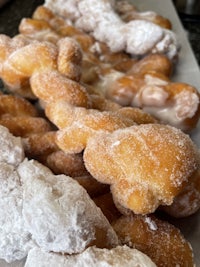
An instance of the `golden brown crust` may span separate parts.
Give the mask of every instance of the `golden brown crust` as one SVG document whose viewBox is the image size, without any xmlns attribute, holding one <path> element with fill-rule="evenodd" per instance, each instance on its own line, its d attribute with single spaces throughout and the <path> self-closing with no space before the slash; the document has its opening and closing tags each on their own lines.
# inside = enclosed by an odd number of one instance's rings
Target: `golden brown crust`
<svg viewBox="0 0 200 267">
<path fill-rule="evenodd" d="M 113 226 L 121 242 L 129 246 L 137 249 L 141 251 L 150 257 L 155 263 L 159 267 L 166 267 L 177 266 L 186 267 L 184 266 L 192 267 L 194 266 L 194 262 L 192 250 L 190 245 L 185 239 L 178 228 L 177 228 L 165 221 L 161 221 L 153 216 L 145 216 L 131 215 L 129 216 L 123 216 L 114 222 Z"/>
<path fill-rule="evenodd" d="M 8 128 L 11 133 L 16 136 L 26 137 L 27 136 L 31 134 L 29 133 L 44 133 L 49 131 L 52 129 L 50 124 L 45 119 L 40 117 L 36 117 L 20 116 L 14 117 L 8 114 L 4 114 L 6 115 L 1 116 L 0 120 L 0 124 Z"/>
<path fill-rule="evenodd" d="M 189 178 L 198 168 L 199 162 L 196 149 L 189 137 L 179 130 L 172 127 L 156 124 L 145 124 L 134 126 L 116 131 L 112 133 L 100 133 L 95 137 L 91 138 L 88 143 L 84 152 L 84 159 L 87 170 L 100 182 L 111 184 L 111 189 L 115 203 L 118 203 L 124 207 L 140 214 L 145 214 L 153 212 L 161 205 L 171 205 L 174 199 L 183 189 Z"/>
<path fill-rule="evenodd" d="M 39 115 L 37 109 L 29 102 L 25 99 L 18 96 L 12 95 L 7 95 L 1 94 L 0 97 L 0 116 L 4 115 L 2 114 L 7 114 L 7 113 L 13 116 L 28 116 L 35 117 Z"/>
<path fill-rule="evenodd" d="M 84 165 L 83 158 L 81 154 L 69 154 L 65 153 L 59 149 L 60 150 L 55 151 L 47 156 L 46 159 L 45 165 L 46 165 L 56 174 L 63 174 L 67 175 L 71 177 L 79 177 L 87 175 L 89 175 Z"/>
<path fill-rule="evenodd" d="M 106 193 L 109 192 L 109 186 L 105 184 L 103 184 L 99 182 L 88 173 L 85 175 L 74 177 L 74 178 L 79 184 L 85 188 L 87 192 L 90 196 L 92 198 L 97 198 Z M 96 202 L 94 201 L 97 206 L 98 206 Z"/>
<path fill-rule="evenodd" d="M 190 177 L 189 182 L 184 188 L 182 192 L 177 196 L 175 198 L 172 204 L 169 206 L 160 207 L 162 211 L 163 210 L 171 216 L 176 218 L 180 218 L 189 216 L 197 212 L 200 208 L 200 171 L 198 170 Z"/>
<path fill-rule="evenodd" d="M 94 198 L 93 199 L 95 203 L 102 211 L 110 223 L 112 223 L 116 221 L 120 216 L 121 218 L 121 214 L 117 208 L 113 200 L 112 195 L 110 192 L 105 193 L 107 194 L 101 194 L 101 195 Z"/>
</svg>

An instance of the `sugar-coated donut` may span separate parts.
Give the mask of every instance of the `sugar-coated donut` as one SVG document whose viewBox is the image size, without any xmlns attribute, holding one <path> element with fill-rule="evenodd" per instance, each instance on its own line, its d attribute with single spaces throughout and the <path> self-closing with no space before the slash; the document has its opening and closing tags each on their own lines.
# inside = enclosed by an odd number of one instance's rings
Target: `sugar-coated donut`
<svg viewBox="0 0 200 267">
<path fill-rule="evenodd" d="M 118 203 L 124 207 L 131 210 L 136 213 L 143 214 L 152 213 L 161 205 L 170 205 L 178 194 L 183 190 L 185 185 L 189 183 L 189 179 L 199 167 L 199 158 L 197 149 L 190 138 L 180 130 L 173 127 L 157 124 L 143 124 L 117 130 L 111 133 L 102 132 L 92 138 L 90 138 L 84 152 L 84 159 L 86 168 L 94 178 L 101 182 L 110 184 L 114 200 L 116 204 Z"/>
</svg>

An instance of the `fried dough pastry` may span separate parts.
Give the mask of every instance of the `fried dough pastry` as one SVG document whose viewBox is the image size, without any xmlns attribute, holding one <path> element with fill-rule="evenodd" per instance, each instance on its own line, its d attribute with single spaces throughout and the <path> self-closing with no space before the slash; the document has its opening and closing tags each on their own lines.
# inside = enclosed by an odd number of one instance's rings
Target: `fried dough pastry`
<svg viewBox="0 0 200 267">
<path fill-rule="evenodd" d="M 142 76 L 147 73 L 150 72 L 155 72 L 163 75 L 169 78 L 170 78 L 173 71 L 173 66 L 170 60 L 165 56 L 161 54 L 151 54 L 147 55 L 133 64 L 131 68 L 127 71 L 127 74 L 132 75 L 138 74 Z"/>
<path fill-rule="evenodd" d="M 32 247 L 36 246 L 40 246 L 47 251 L 52 251 L 71 254 L 81 252 L 89 246 L 94 245 L 101 248 L 112 248 L 119 244 L 118 239 L 110 224 L 99 208 L 94 203 L 89 196 L 84 188 L 76 181 L 70 177 L 63 175 L 54 175 L 48 168 L 36 161 L 25 159 L 21 139 L 12 135 L 5 127 L 0 126 L 0 137 L 1 151 L 0 156 L 1 174 L 0 180 L 2 185 L 0 189 L 1 199 L 0 203 L 1 209 L 1 217 L 0 221 L 1 227 L 0 257 L 10 262 L 24 258 Z"/>
<path fill-rule="evenodd" d="M 127 75 L 115 74 L 108 74 L 104 76 L 103 80 L 97 83 L 98 87 L 105 92 L 107 98 L 118 103 L 123 106 L 131 106 L 140 108 L 157 118 L 161 122 L 172 125 L 185 131 L 189 131 L 196 126 L 200 116 L 200 95 L 196 88 L 184 83 L 176 83 L 171 81 L 163 75 L 157 72 L 148 72 L 142 75 L 138 74 L 131 75 Z M 117 79 L 110 79 L 110 75 L 117 77 Z"/>
<path fill-rule="evenodd" d="M 44 267 L 49 266 L 70 267 L 70 266 L 77 267 L 99 267 L 103 266 L 110 267 L 154 267 L 156 266 L 148 256 L 136 249 L 132 249 L 127 246 L 119 246 L 110 250 L 106 249 L 101 249 L 94 247 L 89 247 L 83 252 L 79 254 L 70 256 L 66 256 L 53 253 L 49 253 L 37 248 L 31 250 L 27 258 L 25 265 L 25 267 Z"/>
<path fill-rule="evenodd" d="M 199 119 L 200 114 L 199 101 L 199 94 L 195 87 L 183 83 L 173 83 L 170 79 L 173 67 L 171 61 L 164 55 L 156 53 L 150 53 L 142 59 L 129 63 L 130 56 L 128 60 L 123 54 L 109 53 L 101 42 L 95 43 L 95 40 L 90 38 L 84 33 L 73 29 L 72 37 L 78 41 L 83 50 L 82 69 L 81 81 L 97 88 L 103 96 L 121 105 L 138 107 L 151 114 L 164 123 L 180 128 L 185 131 L 189 131 L 195 127 Z M 59 30 L 69 27 L 61 18 L 59 22 L 55 23 L 58 19 L 54 14 L 44 7 L 35 12 L 35 16 L 42 24 L 44 16 L 44 21 L 49 24 L 49 30 L 55 31 L 58 35 L 67 34 L 67 30 L 61 34 Z M 34 18 L 33 21 L 27 21 L 22 24 L 21 30 L 22 34 L 28 34 L 26 28 L 29 30 L 28 24 L 33 25 L 33 34 L 39 30 L 34 28 Z M 129 65 L 129 70 L 118 71 L 117 62 L 124 62 Z M 102 108 L 98 101 L 97 95 L 93 94 L 91 98 L 92 105 Z M 39 78 L 35 80 L 42 84 L 42 79 Z M 107 108 L 105 101 L 104 102 L 105 108 Z M 41 88 L 37 84 L 34 86 Z M 190 101 L 186 101 L 189 97 Z M 95 52 L 99 50 L 101 52 Z M 99 101 L 101 100 L 99 95 Z M 45 32 L 44 37 L 45 40 Z"/>
<path fill-rule="evenodd" d="M 60 150 L 60 149 L 56 143 L 56 131 L 48 131 L 44 133 L 32 133 L 26 137 L 22 138 L 23 145 L 26 157 L 30 159 L 34 159 L 38 161 L 46 166 L 52 170 L 54 174 L 63 174 L 67 175 L 71 177 L 76 177 L 88 175 L 88 173 L 84 165 L 83 158 L 82 154 L 67 154 Z"/>
<path fill-rule="evenodd" d="M 175 198 L 173 202 L 170 206 L 165 206 L 160 208 L 163 210 L 171 216 L 177 218 L 181 218 L 189 216 L 197 212 L 200 208 L 200 172 L 199 170 L 193 174 L 188 183 L 184 188 L 183 191 L 177 196 Z"/>
<path fill-rule="evenodd" d="M 101 211 L 96 206 L 87 193 L 84 188 L 79 185 L 74 179 L 64 175 L 59 175 L 55 176 L 48 168 L 35 161 L 29 161 L 25 160 L 18 166 L 18 173 L 21 178 L 23 186 L 23 215 L 25 222 L 25 226 L 32 235 L 37 244 L 44 250 L 49 251 L 72 254 L 81 252 L 89 246 L 94 245 L 101 248 L 105 247 L 109 248 L 118 245 L 118 240 L 116 235 L 109 223 Z"/>
<path fill-rule="evenodd" d="M 71 177 L 76 177 L 88 175 L 88 173 L 84 165 L 82 154 L 67 154 L 60 150 L 56 151 L 47 156 L 45 165 L 49 167 L 55 174 L 63 174 L 67 175 Z"/>
<path fill-rule="evenodd" d="M 40 117 L 36 117 L 20 116 L 14 117 L 8 114 L 4 114 L 6 115 L 1 116 L 0 120 L 0 124 L 8 128 L 11 133 L 16 136 L 26 137 L 28 135 L 35 133 L 44 133 L 51 130 L 52 129 L 49 123 L 46 119 Z"/>
<path fill-rule="evenodd" d="M 171 59 L 177 56 L 179 46 L 175 34 L 170 30 L 165 29 L 147 20 L 135 19 L 125 23 L 116 12 L 110 2 L 100 1 L 80 0 L 75 2 L 65 1 L 64 5 L 62 1 L 45 0 L 45 6 L 60 16 L 71 20 L 74 25 L 86 32 L 89 32 L 96 39 L 107 44 L 110 49 L 114 52 L 118 52 L 124 50 L 128 53 L 132 54 L 133 56 L 144 55 L 150 52 L 158 52 L 166 54 Z"/>
<path fill-rule="evenodd" d="M 110 192 L 106 192 L 108 193 L 102 194 L 93 198 L 93 200 L 98 207 L 100 207 L 100 208 L 110 223 L 112 223 L 118 219 L 122 215 L 118 209 L 117 208 L 113 200 L 112 195 Z"/>
<path fill-rule="evenodd" d="M 35 117 L 39 116 L 39 114 L 36 108 L 29 102 L 23 98 L 17 96 L 11 95 L 1 94 L 0 97 L 0 116 L 2 116 L 4 114 L 9 114 L 13 116 L 28 116 Z"/>
<path fill-rule="evenodd" d="M 47 40 L 51 42 L 56 43 L 60 38 L 67 37 L 71 37 L 77 41 L 81 47 L 83 52 L 83 60 L 82 69 L 84 70 L 82 76 L 87 76 L 92 74 L 88 71 L 88 68 L 93 69 L 94 73 L 95 67 L 96 66 L 102 63 L 110 64 L 114 67 L 125 70 L 129 69 L 137 60 L 132 58 L 125 53 L 121 52 L 115 53 L 111 52 L 107 45 L 94 39 L 92 36 L 87 33 L 82 31 L 70 23 L 54 13 L 44 6 L 40 6 L 34 11 L 32 19 L 28 18 L 22 19 L 19 26 L 19 31 L 22 36 L 26 36 L 28 38 L 35 39 L 41 41 Z M 86 78 L 82 78 L 85 82 Z"/>
<path fill-rule="evenodd" d="M 104 184 L 99 182 L 88 173 L 84 175 L 82 174 L 81 176 L 73 177 L 83 188 L 85 188 L 90 197 L 93 198 L 100 197 L 100 196 L 109 192 L 110 188 L 108 185 Z M 99 207 L 96 202 L 94 203 Z M 108 220 L 107 216 L 105 216 Z M 105 215 L 104 211 L 103 214 Z"/>
<path fill-rule="evenodd" d="M 50 71 L 41 72 L 37 72 L 31 76 L 30 82 L 32 90 L 36 96 L 46 103 L 56 101 L 61 101 L 59 100 L 65 101 L 72 105 L 79 106 L 87 107 L 90 105 L 90 101 L 88 93 L 86 91 L 85 87 L 81 85 L 81 84 L 66 77 L 59 72 L 55 70 L 55 71 L 50 70 Z"/>
<path fill-rule="evenodd" d="M 154 212 L 160 205 L 171 205 L 175 197 L 184 189 L 185 185 L 189 183 L 189 179 L 199 167 L 199 157 L 197 149 L 190 138 L 180 130 L 169 126 L 158 124 L 143 124 L 117 130 L 111 133 L 106 132 L 102 132 L 92 138 L 90 138 L 84 151 L 84 158 L 85 166 L 92 176 L 102 183 L 106 183 L 111 185 L 111 190 L 115 203 L 120 205 L 127 209 L 132 211 L 137 214 L 146 214 Z"/>
<path fill-rule="evenodd" d="M 55 139 L 56 131 L 49 131 L 42 133 L 43 132 L 34 133 L 32 132 L 27 136 L 23 138 L 22 137 L 22 141 L 24 149 L 27 158 L 28 157 L 30 159 L 35 159 L 39 161 L 43 161 L 42 160 L 47 158 L 48 156 L 49 155 L 59 150 L 59 149 L 55 141 Z"/>
<path fill-rule="evenodd" d="M 48 118 L 60 129 L 56 135 L 56 141 L 58 145 L 61 149 L 67 153 L 78 153 L 82 151 L 85 147 L 89 138 L 98 133 L 103 131 L 110 132 L 120 128 L 125 128 L 133 125 L 137 123 L 153 123 L 157 121 L 154 118 L 147 114 L 141 111 L 141 112 L 136 109 L 128 108 L 122 108 L 118 110 L 114 111 L 101 111 L 93 109 L 88 109 L 80 107 L 76 107 L 68 104 L 64 101 L 56 101 L 58 102 L 53 102 L 47 105 L 45 111 Z"/>
<path fill-rule="evenodd" d="M 22 144 L 20 138 L 16 137 L 9 133 L 8 129 L 0 125 L 0 194 L 0 238 L 0 258 L 10 262 L 24 258 L 27 254 L 30 248 L 34 247 L 34 243 L 31 238 L 30 234 L 25 227 L 22 215 L 22 187 L 20 178 L 16 170 L 16 168 L 24 158 L 24 153 Z"/>
<path fill-rule="evenodd" d="M 45 133 L 33 133 L 26 137 L 21 139 L 22 141 L 26 157 L 30 159 L 34 159 L 38 161 L 46 166 L 51 169 L 54 174 L 64 174 L 68 176 L 73 177 L 82 187 L 86 189 L 87 193 L 92 197 L 95 197 L 104 193 L 109 190 L 109 186 L 104 184 L 100 183 L 89 174 L 85 167 L 82 154 L 68 154 L 60 150 L 60 149 L 56 143 L 56 131 L 49 131 Z"/>
<path fill-rule="evenodd" d="M 40 97 L 42 101 L 51 101 L 51 99 L 55 100 L 61 98 L 71 102 L 72 104 L 80 106 L 87 106 L 89 101 L 89 97 L 84 87 L 72 79 L 78 80 L 80 76 L 80 67 L 78 63 L 81 63 L 81 52 L 78 43 L 72 39 L 66 38 L 61 40 L 55 45 L 49 42 L 43 42 L 35 41 L 23 46 L 18 49 L 17 48 L 4 59 L 1 65 L 1 77 L 4 83 L 8 88 L 10 90 L 20 94 L 25 90 L 30 91 L 35 94 L 36 97 Z M 37 84 L 43 82 L 46 87 L 38 92 Z M 13 43 L 13 39 L 9 39 L 8 43 Z M 31 78 L 31 90 L 29 81 Z M 0 37 L 4 39 L 4 36 Z M 58 85 L 60 86 L 58 91 Z M 38 96 L 37 93 L 41 94 Z"/>
<path fill-rule="evenodd" d="M 167 222 L 158 219 L 153 216 L 146 216 L 132 215 L 130 216 L 123 216 L 114 222 L 113 226 L 118 235 L 121 242 L 131 247 L 139 250 L 149 256 L 155 264 L 159 267 L 165 267 L 178 266 L 183 267 L 187 266 L 190 267 L 194 267 L 194 263 L 192 250 L 190 244 L 185 239 L 181 233 L 179 229 Z"/>
<path fill-rule="evenodd" d="M 152 11 L 140 12 L 133 4 L 126 0 L 121 0 L 123 1 L 116 1 L 114 6 L 115 10 L 120 16 L 124 21 L 128 22 L 135 19 L 146 20 L 154 23 L 160 26 L 161 27 L 168 29 L 172 29 L 172 25 L 169 19 L 166 18 Z"/>
</svg>

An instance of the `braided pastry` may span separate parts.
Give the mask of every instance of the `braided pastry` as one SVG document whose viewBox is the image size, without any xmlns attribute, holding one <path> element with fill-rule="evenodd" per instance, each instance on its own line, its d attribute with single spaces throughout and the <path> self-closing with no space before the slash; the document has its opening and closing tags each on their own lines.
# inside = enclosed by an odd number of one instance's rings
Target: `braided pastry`
<svg viewBox="0 0 200 267">
<path fill-rule="evenodd" d="M 172 25 L 169 19 L 163 17 L 156 13 L 152 11 L 141 12 L 131 3 L 126 0 L 122 0 L 120 1 L 116 1 L 115 4 L 114 8 L 115 10 L 120 16 L 124 21 L 128 22 L 135 19 L 146 20 L 154 23 L 160 26 L 161 27 L 168 29 L 172 29 Z"/>
<path fill-rule="evenodd" d="M 118 235 L 121 242 L 131 247 L 138 249 L 150 257 L 157 266 L 167 267 L 174 266 L 178 266 L 182 267 L 187 266 L 193 267 L 194 263 L 193 254 L 189 243 L 185 239 L 179 230 L 171 224 L 165 221 L 158 219 L 154 216 L 150 215 L 146 216 L 136 215 L 131 215 L 129 216 L 123 216 L 116 220 L 113 224 L 114 229 Z"/>
<path fill-rule="evenodd" d="M 134 70 L 136 66 L 133 66 L 133 70 L 130 70 L 135 74 L 129 74 L 125 75 L 110 69 L 106 75 L 102 76 L 102 80 L 99 80 L 96 85 L 101 91 L 103 91 L 107 98 L 123 106 L 131 106 L 140 108 L 154 116 L 161 122 L 172 125 L 185 131 L 189 131 L 197 125 L 200 115 L 200 95 L 196 88 L 184 83 L 178 83 L 172 82 L 165 76 L 161 73 L 154 71 L 149 71 L 144 74 L 145 66 L 140 68 L 141 69 L 141 73 L 134 73 Z"/>
<path fill-rule="evenodd" d="M 45 40 L 47 35 L 45 29 L 44 33 L 42 25 L 44 23 L 48 31 L 55 33 L 59 36 L 68 35 L 72 37 L 79 42 L 83 52 L 81 82 L 88 84 L 93 87 L 103 96 L 121 105 L 129 105 L 141 108 L 145 111 L 157 117 L 157 119 L 164 123 L 170 124 L 185 131 L 189 131 L 195 127 L 199 119 L 200 114 L 199 109 L 199 94 L 195 88 L 187 84 L 181 83 L 175 83 L 170 80 L 170 76 L 172 72 L 172 64 L 168 58 L 160 54 L 151 54 L 140 60 L 130 61 L 130 57 L 121 53 L 110 53 L 103 43 L 97 42 L 90 36 L 65 23 L 62 19 L 56 16 L 44 7 L 39 7 L 35 12 L 32 20 L 23 20 L 20 26 L 21 35 L 30 36 L 41 37 Z M 34 25 L 41 24 L 41 30 Z M 90 99 L 93 103 L 94 94 Z M 94 101 L 94 107 L 98 107 Z M 97 94 L 94 96 L 97 98 Z"/>
<path fill-rule="evenodd" d="M 91 33 L 97 40 L 104 42 L 108 45 L 113 52 L 124 50 L 129 53 L 135 56 L 144 55 L 150 52 L 157 52 L 164 53 L 171 59 L 177 56 L 179 46 L 175 34 L 171 31 L 163 28 L 149 21 L 140 19 L 136 20 L 135 19 L 125 23 L 114 10 L 110 2 L 108 1 L 99 1 L 81 0 L 74 2 L 69 0 L 64 3 L 61 1 L 46 0 L 45 5 L 56 13 L 63 17 L 71 20 L 76 26 L 84 31 Z"/>
<path fill-rule="evenodd" d="M 76 107 L 69 105 L 64 101 L 59 101 L 50 103 L 46 107 L 46 114 L 49 119 L 60 129 L 57 133 L 56 137 L 56 141 L 58 145 L 61 149 L 67 153 L 78 153 L 82 151 L 86 147 L 88 140 L 99 132 L 112 132 L 118 129 L 125 128 L 133 125 L 137 123 L 152 123 L 157 121 L 153 118 L 145 113 L 141 112 L 136 109 L 128 108 L 122 108 L 115 111 L 101 111 L 93 109 L 88 109 L 80 107 Z"/>
<path fill-rule="evenodd" d="M 2 95 L 4 94 L 0 95 L 0 124 L 8 128 L 11 133 L 16 136 L 25 137 L 31 134 L 32 133 L 44 133 L 51 130 L 52 128 L 50 124 L 45 118 L 39 117 L 39 113 L 37 110 L 31 103 L 24 99 L 18 96 L 10 95 Z"/>
<path fill-rule="evenodd" d="M 175 218 L 180 218 L 189 216 L 197 212 L 200 208 L 200 172 L 198 169 L 190 179 L 190 183 L 185 186 L 183 190 L 180 194 L 176 196 L 172 204 L 173 205 L 161 207 L 162 211 L 163 210 L 171 216 Z"/>
<path fill-rule="evenodd" d="M 175 128 L 158 124 L 143 124 L 117 130 L 111 133 L 106 132 L 102 132 L 92 138 L 90 138 L 84 151 L 84 159 L 87 170 L 99 181 L 111 185 L 111 189 L 115 203 L 121 212 L 124 213 L 124 208 L 131 210 L 137 214 L 146 214 L 154 212 L 160 205 L 171 205 L 178 194 L 183 191 L 186 184 L 189 184 L 192 176 L 199 168 L 199 156 L 196 148 L 188 136 L 181 131 Z"/>
<path fill-rule="evenodd" d="M 119 230 L 123 224 L 123 219 L 129 228 L 129 222 L 126 218 L 141 223 L 145 228 L 141 228 L 136 224 L 135 230 L 146 235 L 149 221 L 158 226 L 162 237 L 164 227 L 169 238 L 161 242 L 175 242 L 178 256 L 169 254 L 166 248 L 162 256 L 156 245 L 150 246 L 151 242 L 157 242 L 159 231 L 147 237 L 148 245 L 147 253 L 158 265 L 164 262 L 169 265 L 186 263 L 193 266 L 192 251 L 177 229 L 145 216 L 133 216 L 133 213 L 148 214 L 160 209 L 173 216 L 180 217 L 189 216 L 200 208 L 199 187 L 199 154 L 189 137 L 179 130 L 159 123 L 169 123 L 186 131 L 190 130 L 196 126 L 200 114 L 199 103 L 199 94 L 196 89 L 188 85 L 170 82 L 170 78 L 173 68 L 171 59 L 177 56 L 178 46 L 171 31 L 164 29 L 171 27 L 167 20 L 158 16 L 153 18 L 138 12 L 128 3 L 114 7 L 120 16 L 116 15 L 107 1 L 107 8 L 102 0 L 98 2 L 101 8 L 105 8 L 106 14 L 112 14 L 117 26 L 132 32 L 129 26 L 134 25 L 140 28 L 145 25 L 156 31 L 154 42 L 133 51 L 130 45 L 135 44 L 136 39 L 131 40 L 129 34 L 113 48 L 121 51 L 113 53 L 109 27 L 102 39 L 101 32 L 104 28 L 98 21 L 100 15 L 93 17 L 94 25 L 89 25 L 83 9 L 89 12 L 95 8 L 97 1 L 93 1 L 93 6 L 87 6 L 88 0 L 74 1 L 74 7 L 79 7 L 80 14 L 70 22 L 56 15 L 44 6 L 38 8 L 31 19 L 22 19 L 19 29 L 21 33 L 12 39 L 4 35 L 0 35 L 0 77 L 11 92 L 30 98 L 37 99 L 44 109 L 44 114 L 39 112 L 27 101 L 17 96 L 7 96 L 0 94 L 0 124 L 7 126 L 14 135 L 21 136 L 25 154 L 30 159 L 36 159 L 50 168 L 53 172 L 35 161 L 26 160 L 17 167 L 16 189 L 20 201 L 23 201 L 23 215 L 19 213 L 19 219 L 25 224 L 25 228 L 33 237 L 38 246 L 47 251 L 43 256 L 54 260 L 55 253 L 79 253 L 68 258 L 72 263 L 85 255 L 83 251 L 89 246 L 115 248 L 119 243 L 117 235 L 109 223 L 112 222 L 123 244 L 124 232 Z M 30 237 L 27 249 L 16 245 L 21 254 L 18 258 L 26 256 L 29 249 L 35 245 Z M 26 265 L 32 264 L 32 251 L 34 262 L 36 256 L 42 253 L 39 248 L 31 251 Z M 10 256 L 3 251 L 1 257 L 11 261 L 17 259 L 12 246 Z M 143 59 L 133 58 L 120 49 L 126 44 L 129 52 L 135 55 L 142 55 Z M 91 249 L 92 253 L 109 255 L 108 250 Z M 79 29 L 80 22 L 83 22 L 83 29 L 89 31 L 93 36 Z M 159 46 L 169 41 L 170 45 L 164 50 Z M 134 234 L 129 241 L 137 245 Z M 187 199 L 187 209 L 182 207 L 182 202 Z M 58 260 L 65 261 L 65 256 L 58 256 Z M 124 213 L 131 216 L 118 218 Z M 95 36 L 106 43 L 96 41 Z M 13 206 L 21 212 L 21 206 Z M 143 21 L 139 26 L 138 17 Z M 134 107 L 121 107 L 127 104 Z M 157 51 L 167 54 L 168 58 Z M 169 121 L 168 114 L 173 114 Z M 66 5 L 73 3 L 67 0 Z M 106 25 L 110 25 L 109 18 Z"/>
<path fill-rule="evenodd" d="M 2 64 L 1 78 L 11 91 L 16 91 L 20 93 L 22 88 L 30 91 L 29 78 L 33 83 L 34 81 L 33 75 L 39 75 L 43 73 L 47 83 L 49 81 L 46 77 L 51 78 L 52 86 L 48 87 L 43 94 L 42 100 L 51 97 L 54 99 L 65 96 L 67 101 L 72 101 L 72 104 L 87 106 L 89 101 L 87 93 L 84 87 L 79 85 L 76 81 L 70 79 L 78 79 L 80 71 L 80 69 L 77 63 L 81 58 L 78 44 L 72 39 L 66 39 L 64 40 L 60 40 L 60 43 L 56 46 L 48 42 L 33 42 L 13 51 Z M 63 52 L 61 42 L 64 46 L 68 45 L 69 49 L 64 51 Z M 55 88 L 59 83 L 62 87 L 59 91 Z M 8 40 L 12 43 L 12 39 Z M 74 98 L 75 94 L 77 98 Z"/>
</svg>

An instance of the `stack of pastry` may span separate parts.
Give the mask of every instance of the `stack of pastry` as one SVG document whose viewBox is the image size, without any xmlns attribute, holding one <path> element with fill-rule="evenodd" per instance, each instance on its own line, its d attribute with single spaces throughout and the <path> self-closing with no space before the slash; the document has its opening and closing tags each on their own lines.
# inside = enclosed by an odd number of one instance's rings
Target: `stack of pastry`
<svg viewBox="0 0 200 267">
<path fill-rule="evenodd" d="M 23 18 L 19 26 L 19 34 L 12 38 L 4 35 L 0 35 L 0 76 L 9 94 L 0 96 L 1 152 L 2 173 L 7 175 L 1 175 L 2 210 L 9 204 L 10 209 L 8 213 L 3 211 L 0 257 L 9 262 L 22 259 L 28 255 L 25 266 L 53 266 L 59 262 L 60 266 L 137 266 L 189 266 L 194 266 L 192 249 L 179 230 L 169 223 L 158 218 L 158 210 L 176 217 L 185 217 L 195 213 L 200 207 L 200 158 L 198 149 L 186 133 L 195 128 L 200 116 L 199 94 L 197 89 L 187 84 L 172 82 L 171 77 L 179 47 L 169 21 L 153 12 L 141 13 L 130 3 L 123 1 L 117 3 L 106 1 L 94 1 L 86 0 L 74 1 L 67 0 L 61 9 L 61 1 L 46 1 L 45 6 L 38 7 L 31 18 Z M 150 42 L 138 47 L 142 39 L 138 37 L 141 29 L 145 32 L 151 30 Z M 9 227 L 10 235 L 6 238 L 5 220 Z M 131 37 L 133 24 L 135 28 L 135 37 Z M 20 228 L 16 226 L 14 217 L 20 222 Z M 106 26 L 107 32 L 102 36 Z"/>
</svg>

